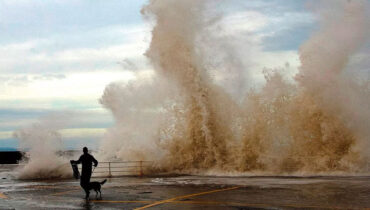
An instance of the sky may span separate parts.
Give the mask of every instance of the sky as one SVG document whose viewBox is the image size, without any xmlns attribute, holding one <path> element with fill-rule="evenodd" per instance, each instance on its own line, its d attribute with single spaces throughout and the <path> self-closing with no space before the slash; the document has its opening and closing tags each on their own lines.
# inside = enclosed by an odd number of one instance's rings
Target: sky
<svg viewBox="0 0 370 210">
<path fill-rule="evenodd" d="M 98 0 L 94 1 L 74 0 L 69 1 L 61 0 L 0 0 L 0 148 L 17 148 L 18 140 L 13 137 L 13 132 L 51 114 L 55 114 L 69 121 L 61 131 L 65 148 L 78 148 L 82 145 L 95 147 L 104 134 L 105 130 L 115 124 L 111 114 L 98 102 L 106 86 L 111 83 L 119 81 L 123 82 L 139 80 L 141 75 L 150 74 L 152 69 L 143 55 L 150 42 L 152 25 L 142 18 L 140 11 L 146 0 Z M 256 73 L 251 76 L 257 85 L 263 77 L 260 71 L 264 68 L 276 68 L 289 66 L 290 71 L 286 74 L 294 74 L 299 64 L 298 53 L 299 47 L 314 31 L 316 27 L 315 17 L 306 8 L 306 1 L 286 0 L 230 0 L 228 4 L 221 5 L 225 15 L 220 22 L 226 33 L 233 32 L 244 34 L 251 44 L 255 58 L 252 67 Z"/>
</svg>

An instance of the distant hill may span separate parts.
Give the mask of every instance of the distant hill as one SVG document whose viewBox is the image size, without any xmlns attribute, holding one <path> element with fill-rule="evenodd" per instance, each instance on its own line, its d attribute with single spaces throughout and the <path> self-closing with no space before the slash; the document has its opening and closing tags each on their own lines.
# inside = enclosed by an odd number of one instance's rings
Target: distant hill
<svg viewBox="0 0 370 210">
<path fill-rule="evenodd" d="M 22 152 L 16 151 L 12 151 L 6 150 L 8 151 L 0 151 L 0 164 L 16 164 L 21 160 L 23 156 Z"/>
</svg>

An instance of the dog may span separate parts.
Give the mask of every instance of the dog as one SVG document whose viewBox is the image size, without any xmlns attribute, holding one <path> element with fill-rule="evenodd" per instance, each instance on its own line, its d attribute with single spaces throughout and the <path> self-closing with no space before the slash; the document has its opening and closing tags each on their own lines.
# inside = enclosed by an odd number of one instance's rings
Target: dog
<svg viewBox="0 0 370 210">
<path fill-rule="evenodd" d="M 96 198 L 98 197 L 98 193 L 100 193 L 100 198 L 102 198 L 101 191 L 101 186 L 108 180 L 106 179 L 101 182 L 90 182 L 89 185 L 89 191 L 92 190 L 94 190 L 96 193 Z"/>
</svg>

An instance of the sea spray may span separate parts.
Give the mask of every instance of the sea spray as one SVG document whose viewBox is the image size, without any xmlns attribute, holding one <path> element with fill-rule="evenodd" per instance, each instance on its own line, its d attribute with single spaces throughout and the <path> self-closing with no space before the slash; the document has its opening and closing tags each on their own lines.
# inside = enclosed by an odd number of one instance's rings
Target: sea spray
<svg viewBox="0 0 370 210">
<path fill-rule="evenodd" d="M 72 177 L 69 161 L 58 154 L 57 152 L 63 150 L 61 134 L 57 131 L 62 127 L 61 120 L 61 116 L 49 115 L 30 125 L 22 128 L 14 132 L 13 136 L 19 140 L 19 149 L 22 151 L 26 151 L 27 158 L 27 162 L 23 162 L 24 166 L 20 166 L 17 172 L 17 177 L 21 179 L 38 179 L 61 178 Z"/>
<path fill-rule="evenodd" d="M 199 35 L 205 27 L 203 20 L 203 11 L 208 1 L 201 2 L 192 0 L 187 2 L 165 1 L 152 1 L 143 11 L 149 11 L 153 14 L 155 14 L 156 24 L 152 32 L 152 41 L 147 54 L 158 74 L 172 81 L 177 84 L 184 99 L 184 106 L 187 107 L 186 112 L 187 117 L 186 122 L 186 131 L 184 136 L 178 137 L 181 150 L 173 150 L 171 156 L 175 156 L 180 153 L 185 155 L 178 159 L 176 158 L 177 164 L 182 168 L 197 168 L 202 169 L 212 167 L 227 167 L 229 147 L 227 143 L 232 141 L 232 135 L 226 119 L 221 115 L 227 111 L 223 106 L 232 103 L 231 100 L 227 94 L 223 94 L 223 90 L 214 85 L 208 74 L 207 69 L 202 64 L 201 56 L 197 53 L 197 49 L 196 45 L 199 40 Z M 166 12 L 168 7 L 172 9 L 171 12 Z M 182 22 L 181 26 L 178 22 Z"/>
<path fill-rule="evenodd" d="M 111 158 L 126 159 L 137 158 L 155 160 L 158 170 L 173 172 L 204 173 L 217 170 L 219 174 L 233 172 L 274 173 L 329 173 L 334 171 L 355 172 L 363 170 L 363 163 L 367 161 L 369 135 L 367 127 L 370 118 L 368 108 L 370 97 L 369 91 L 361 91 L 368 87 L 343 74 L 350 57 L 368 40 L 367 31 L 368 1 L 317 1 L 313 13 L 317 15 L 320 28 L 302 46 L 299 50 L 301 65 L 293 83 L 285 80 L 278 72 L 265 73 L 266 83 L 262 89 L 248 92 L 242 104 L 219 85 L 210 74 L 209 68 L 204 61 L 207 57 L 201 47 L 208 47 L 200 42 L 205 38 L 213 35 L 206 30 L 209 19 L 207 9 L 210 1 L 190 0 L 186 1 L 164 0 L 151 0 L 143 9 L 144 14 L 154 19 L 155 23 L 152 33 L 152 41 L 146 54 L 155 69 L 154 78 L 161 82 L 137 85 L 133 88 L 129 85 L 112 85 L 107 88 L 101 101 L 103 105 L 111 110 L 117 122 L 102 142 L 102 153 L 111 155 Z M 249 69 L 232 69 L 241 75 Z M 351 99 L 351 103 L 346 102 L 347 97 Z M 358 109 L 362 114 L 353 113 Z"/>
<path fill-rule="evenodd" d="M 113 83 L 107 86 L 100 101 L 102 105 L 112 112 L 115 122 L 115 127 L 109 128 L 101 143 L 97 157 L 98 159 L 113 160 L 117 159 L 126 160 L 146 159 L 148 154 L 152 154 L 151 159 L 155 158 L 159 158 L 164 154 L 158 148 L 157 144 L 159 139 L 158 136 L 158 130 L 168 117 L 164 117 L 163 106 L 171 106 L 170 99 L 175 97 L 168 88 L 171 87 L 166 81 L 154 75 L 144 75 L 137 73 L 135 81 L 124 83 Z"/>
</svg>

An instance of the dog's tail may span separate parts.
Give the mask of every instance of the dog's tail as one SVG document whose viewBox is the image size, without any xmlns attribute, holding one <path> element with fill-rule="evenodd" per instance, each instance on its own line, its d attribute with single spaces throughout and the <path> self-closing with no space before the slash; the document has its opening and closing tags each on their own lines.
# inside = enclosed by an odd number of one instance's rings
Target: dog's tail
<svg viewBox="0 0 370 210">
<path fill-rule="evenodd" d="M 102 185 L 108 180 L 106 179 L 101 182 L 99 183 Z"/>
</svg>

